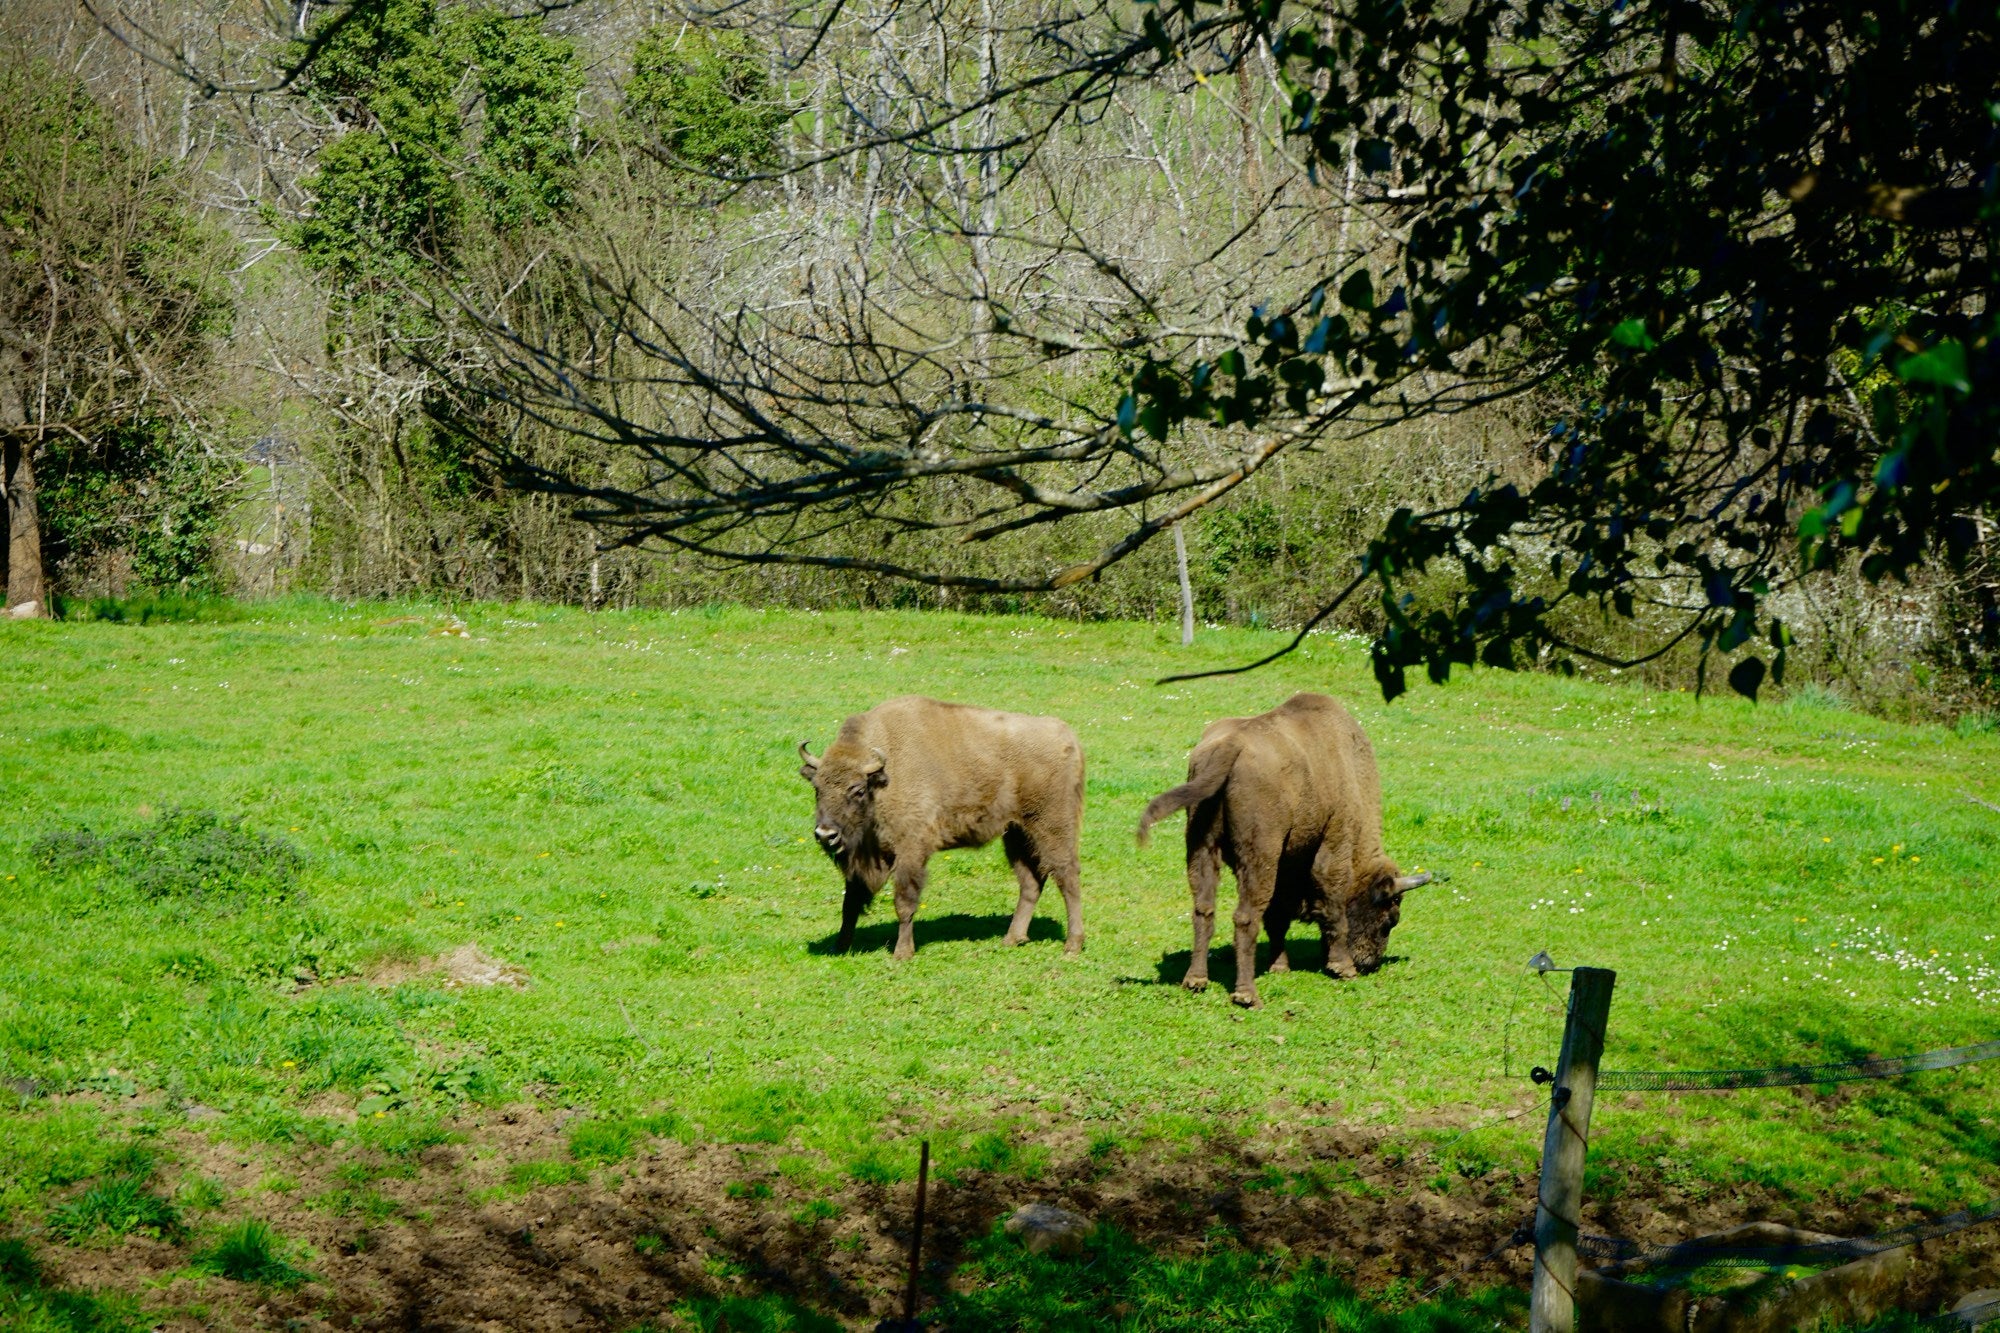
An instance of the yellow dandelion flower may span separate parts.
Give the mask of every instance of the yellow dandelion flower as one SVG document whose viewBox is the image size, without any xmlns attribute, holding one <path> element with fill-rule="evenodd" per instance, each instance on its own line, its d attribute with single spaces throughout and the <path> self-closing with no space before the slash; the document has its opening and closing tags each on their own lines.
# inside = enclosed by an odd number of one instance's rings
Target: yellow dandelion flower
<svg viewBox="0 0 2000 1333">
<path fill-rule="evenodd" d="M 1913 855 L 1908 858 L 1911 863 L 1917 863 L 1921 861 L 1921 856 Z"/>
<path fill-rule="evenodd" d="M 282 1067 L 288 1069 L 296 1067 L 296 1061 L 287 1059 L 282 1062 Z"/>
<path fill-rule="evenodd" d="M 1824 837 L 1823 835 L 1822 840 L 1823 843 L 1829 843 L 1832 841 L 1830 837 Z"/>
<path fill-rule="evenodd" d="M 1897 853 L 1901 853 L 1904 848 L 1904 844 L 1899 843 L 1892 846 L 1892 852 Z"/>
<path fill-rule="evenodd" d="M 560 928 L 565 926 L 567 924 L 563 921 L 559 920 L 554 923 L 556 927 Z"/>
<path fill-rule="evenodd" d="M 1872 859 L 1872 863 L 1878 865 L 1883 864 L 1886 858 L 1878 856 Z"/>
</svg>

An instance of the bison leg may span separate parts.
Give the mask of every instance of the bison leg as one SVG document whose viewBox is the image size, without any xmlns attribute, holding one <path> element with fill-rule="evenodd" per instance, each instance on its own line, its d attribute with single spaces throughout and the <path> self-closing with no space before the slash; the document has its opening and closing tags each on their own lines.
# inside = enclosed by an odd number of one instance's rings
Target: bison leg
<svg viewBox="0 0 2000 1333">
<path fill-rule="evenodd" d="M 860 882 L 849 882 L 846 887 L 842 906 L 842 922 L 838 939 L 838 952 L 845 953 L 851 949 L 857 921 L 873 897 Z"/>
<path fill-rule="evenodd" d="M 1324 905 L 1321 921 L 1321 938 L 1325 954 L 1323 969 L 1328 976 L 1351 980 L 1361 975 L 1349 945 L 1347 904 L 1353 888 L 1351 843 L 1323 842 L 1312 866 L 1313 890 L 1319 894 Z"/>
<path fill-rule="evenodd" d="M 1273 946 L 1272 957 L 1267 969 L 1270 974 L 1287 973 L 1291 970 L 1287 950 L 1287 934 L 1294 920 L 1290 904 L 1282 900 L 1273 904 L 1265 919 L 1265 930 Z"/>
<path fill-rule="evenodd" d="M 1030 926 L 1046 878 L 1025 831 L 1016 826 L 1008 828 L 1003 835 L 1003 846 L 1019 885 L 1019 899 L 1009 928 L 1002 943 L 1016 947 L 1027 940 Z"/>
<path fill-rule="evenodd" d="M 1237 977 L 1231 998 L 1237 1004 L 1246 1007 L 1261 1007 L 1255 983 L 1255 954 L 1256 940 L 1274 892 L 1277 866 L 1275 856 L 1243 855 L 1239 847 L 1239 860 L 1236 869 L 1238 897 L 1233 919 Z"/>
<path fill-rule="evenodd" d="M 1083 952 L 1085 940 L 1080 898 L 1080 869 L 1077 858 L 1073 855 L 1058 863 L 1053 871 L 1064 901 L 1066 920 L 1065 954 L 1073 956 Z"/>
<path fill-rule="evenodd" d="M 898 934 L 893 956 L 897 961 L 907 961 L 914 956 L 913 922 L 926 880 L 926 866 L 921 861 L 910 865 L 900 858 L 894 874 L 895 908 L 898 920 Z"/>
<path fill-rule="evenodd" d="M 1221 849 L 1212 842 L 1196 844 L 1191 838 L 1187 859 L 1187 873 L 1192 898 L 1193 942 L 1189 966 L 1182 984 L 1190 990 L 1198 992 L 1205 990 L 1209 982 L 1209 954 L 1215 923 L 1215 902 L 1222 864 Z"/>
</svg>

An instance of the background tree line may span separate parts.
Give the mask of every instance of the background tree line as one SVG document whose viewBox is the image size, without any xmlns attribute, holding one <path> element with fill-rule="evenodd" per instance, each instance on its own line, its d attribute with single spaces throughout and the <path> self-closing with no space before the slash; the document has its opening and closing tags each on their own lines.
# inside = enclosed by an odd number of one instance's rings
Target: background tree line
<svg viewBox="0 0 2000 1333">
<path fill-rule="evenodd" d="M 9 442 L 9 606 L 35 599 L 23 533 L 34 533 L 53 592 L 76 598 L 143 587 L 684 603 L 712 599 L 1048 608 L 1058 614 L 1169 617 L 1177 594 L 1170 545 L 1142 540 L 1180 522 L 1202 618 L 1295 627 L 1317 613 L 1396 512 L 1454 513 L 1468 494 L 1527 493 L 1560 466 L 1565 445 L 1547 429 L 1579 399 L 1573 369 L 1504 394 L 1440 350 L 1335 423 L 1325 343 L 1412 319 L 1397 265 L 1436 218 L 1409 212 L 1455 170 L 1523 132 L 1500 111 L 1517 88 L 1346 88 L 1340 33 L 1372 33 L 1384 69 L 1427 40 L 1335 8 L 1162 9 L 1154 17 L 990 0 L 877 1 L 809 13 L 673 11 L 603 3 L 524 15 L 475 4 L 369 0 L 232 47 L 216 9 L 178 0 L 101 23 L 50 0 L 6 32 L 10 96 L 46 99 L 57 86 L 81 113 L 6 116 L 9 259 L 0 307 L 0 424 Z M 1745 621 L 1731 598 L 1781 622 L 1793 678 L 1954 708 L 1974 704 L 1994 682 L 1996 580 L 1990 515 L 1974 504 L 1955 560 L 1797 580 L 1810 555 L 1767 536 L 1739 588 L 1692 605 L 1719 618 L 1701 639 L 1638 669 L 1680 683 Z M 1613 660 L 1641 657 L 1684 621 L 1697 552 L 1658 598 L 1613 607 L 1608 583 L 1549 612 L 1560 640 Z M 1415 642 L 1482 577 L 1478 558 L 1413 566 L 1396 597 L 1351 600 L 1330 623 Z M 1734 58 L 1695 7 L 1671 8 L 1665 47 L 1714 70 Z M 1675 345 L 1641 320 L 1583 398 Z M 1506 570 L 1561 560 L 1574 536 L 1550 529 L 1514 539 Z M 1654 46 L 1586 53 L 1609 82 L 1661 67 Z M 1757 428 L 1772 409 L 1734 381 L 1707 389 Z M 999 485 L 959 462 L 983 449 L 1027 460 Z M 1507 596 L 1560 598 L 1578 574 L 1571 569 Z M 1519 660 L 1590 662 L 1527 637 Z M 1315 111 L 1366 103 L 1372 123 Z M 844 461 L 808 488 L 818 455 Z"/>
</svg>

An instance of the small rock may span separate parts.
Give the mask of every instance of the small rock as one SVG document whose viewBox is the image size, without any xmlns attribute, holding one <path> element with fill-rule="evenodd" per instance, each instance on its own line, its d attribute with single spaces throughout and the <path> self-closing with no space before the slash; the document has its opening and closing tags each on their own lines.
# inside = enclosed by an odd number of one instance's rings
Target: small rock
<svg viewBox="0 0 2000 1333">
<path fill-rule="evenodd" d="M 223 1112 L 212 1107 L 196 1102 L 190 1102 L 183 1109 L 183 1116 L 190 1121 L 205 1121 L 223 1118 Z"/>
<path fill-rule="evenodd" d="M 1953 1306 L 1951 1314 L 1969 1313 L 2000 1302 L 2000 1287 L 1976 1290 L 1961 1297 Z"/>
<path fill-rule="evenodd" d="M 15 1093 L 23 1101 L 34 1100 L 46 1095 L 47 1089 L 36 1079 L 21 1077 L 0 1080 L 0 1085 Z"/>
<path fill-rule="evenodd" d="M 1088 1219 L 1058 1207 L 1033 1202 L 1017 1209 L 1004 1224 L 1007 1234 L 1017 1237 L 1030 1253 L 1039 1254 L 1052 1250 L 1065 1254 L 1073 1254 L 1082 1249 L 1094 1227 Z"/>
<path fill-rule="evenodd" d="M 35 600 L 28 600 L 8 608 L 7 613 L 8 617 L 14 619 L 29 619 L 39 617 L 41 609 L 39 601 Z"/>
</svg>

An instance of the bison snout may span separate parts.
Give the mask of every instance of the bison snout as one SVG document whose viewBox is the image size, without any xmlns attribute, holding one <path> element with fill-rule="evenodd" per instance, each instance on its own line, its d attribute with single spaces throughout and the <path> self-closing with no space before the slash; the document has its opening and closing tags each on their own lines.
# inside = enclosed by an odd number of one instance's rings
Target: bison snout
<svg viewBox="0 0 2000 1333">
<path fill-rule="evenodd" d="M 842 840 L 838 830 L 829 826 L 816 826 L 814 830 L 814 836 L 821 846 L 830 851 L 840 851 Z"/>
</svg>

